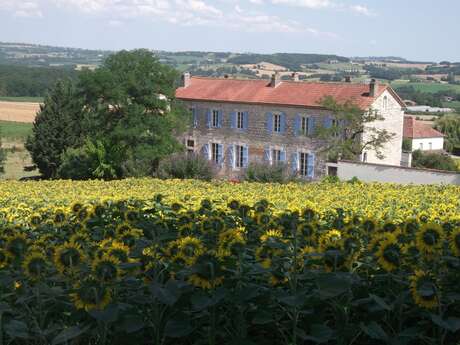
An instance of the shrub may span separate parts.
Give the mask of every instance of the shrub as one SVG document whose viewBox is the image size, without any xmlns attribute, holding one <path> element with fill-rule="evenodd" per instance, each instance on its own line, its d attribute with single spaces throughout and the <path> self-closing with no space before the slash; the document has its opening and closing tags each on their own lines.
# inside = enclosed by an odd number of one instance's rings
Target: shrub
<svg viewBox="0 0 460 345">
<path fill-rule="evenodd" d="M 436 153 L 432 152 L 426 153 L 419 150 L 413 151 L 412 164 L 413 167 L 422 168 L 442 170 L 458 172 L 458 168 L 455 162 L 449 155 L 440 153 Z"/>
<path fill-rule="evenodd" d="M 266 163 L 251 163 L 248 168 L 245 175 L 246 180 L 251 182 L 272 183 L 284 183 L 288 182 L 294 178 L 289 173 L 286 165 L 282 164 L 270 165 Z"/>
<path fill-rule="evenodd" d="M 160 162 L 157 172 L 157 177 L 164 179 L 170 178 L 187 179 L 195 179 L 206 180 L 208 181 L 212 179 L 216 176 L 216 171 L 213 165 L 206 159 L 202 156 L 197 154 L 183 153 L 179 153 L 166 158 Z"/>
</svg>

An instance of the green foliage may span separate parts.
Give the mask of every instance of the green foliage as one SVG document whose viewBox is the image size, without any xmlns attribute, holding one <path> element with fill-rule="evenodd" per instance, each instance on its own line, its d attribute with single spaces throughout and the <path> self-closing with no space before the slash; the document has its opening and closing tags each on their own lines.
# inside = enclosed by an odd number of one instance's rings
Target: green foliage
<svg viewBox="0 0 460 345">
<path fill-rule="evenodd" d="M 321 180 L 322 183 L 329 183 L 333 184 L 341 182 L 340 181 L 339 177 L 334 175 L 328 175 L 324 177 Z"/>
<path fill-rule="evenodd" d="M 0 126 L 2 137 L 3 139 L 14 140 L 19 140 L 24 141 L 32 132 L 33 125 L 29 123 L 14 122 L 8 121 L 0 121 Z"/>
<path fill-rule="evenodd" d="M 4 165 L 7 157 L 7 153 L 6 153 L 5 149 L 2 148 L 2 131 L 0 128 L 0 173 L 4 173 L 5 171 Z"/>
<path fill-rule="evenodd" d="M 210 161 L 201 155 L 184 153 L 178 153 L 161 160 L 156 175 L 160 178 L 166 179 L 170 178 L 187 179 L 197 179 L 210 181 L 212 179 L 216 176 L 216 170 Z"/>
<path fill-rule="evenodd" d="M 52 88 L 59 79 L 67 79 L 76 80 L 79 73 L 70 68 L 33 67 L 18 66 L 10 65 L 0 65 L 0 96 L 10 96 L 17 97 L 21 96 L 26 97 L 32 97 L 45 96 L 48 90 Z"/>
<path fill-rule="evenodd" d="M 457 172 L 458 168 L 456 162 L 450 156 L 446 154 L 430 152 L 428 153 L 419 150 L 413 151 L 412 162 L 412 166 L 418 168 L 425 168 L 430 169 L 443 170 Z"/>
<path fill-rule="evenodd" d="M 449 152 L 453 152 L 456 147 L 460 147 L 460 117 L 453 115 L 448 115 L 440 118 L 436 120 L 434 128 L 445 134 L 445 149 Z"/>
<path fill-rule="evenodd" d="M 332 121 L 335 121 L 330 128 L 320 127 L 315 131 L 318 138 L 326 141 L 325 148 L 320 151 L 327 154 L 329 160 L 334 161 L 338 159 L 357 160 L 365 150 L 369 150 L 374 151 L 379 159 L 383 159 L 384 157 L 382 150 L 386 143 L 393 138 L 395 134 L 390 132 L 385 129 L 380 129 L 369 126 L 369 123 L 385 120 L 375 111 L 364 111 L 351 101 L 340 104 L 332 96 L 327 96 L 322 99 L 321 106 L 328 110 Z M 366 139 L 361 138 L 366 132 Z"/>
<path fill-rule="evenodd" d="M 405 151 L 412 151 L 412 140 L 405 138 L 403 138 L 402 145 L 402 150 Z"/>
<path fill-rule="evenodd" d="M 44 178 L 53 178 L 57 177 L 57 172 L 61 162 L 61 156 L 68 148 L 77 146 L 82 143 L 83 124 L 83 120 L 85 112 L 81 97 L 79 97 L 75 88 L 70 80 L 63 80 L 58 82 L 46 97 L 43 105 L 41 105 L 33 126 L 32 135 L 28 137 L 25 146 L 30 153 L 33 161 L 37 166 L 40 172 Z"/>
<path fill-rule="evenodd" d="M 288 167 L 284 164 L 276 164 L 272 165 L 265 163 L 259 163 L 255 162 L 249 164 L 245 174 L 245 180 L 250 182 L 273 183 L 285 183 L 291 181 L 294 177 L 290 175 Z"/>
<path fill-rule="evenodd" d="M 116 168 L 112 166 L 112 161 L 111 156 L 116 153 L 110 152 L 111 148 L 106 146 L 103 142 L 99 141 L 94 142 L 88 139 L 82 147 L 74 148 L 70 148 L 62 155 L 62 162 L 58 171 L 58 177 L 65 179 L 81 180 L 90 179 L 104 179 L 108 180 L 120 177 L 121 172 L 116 170 Z"/>
</svg>

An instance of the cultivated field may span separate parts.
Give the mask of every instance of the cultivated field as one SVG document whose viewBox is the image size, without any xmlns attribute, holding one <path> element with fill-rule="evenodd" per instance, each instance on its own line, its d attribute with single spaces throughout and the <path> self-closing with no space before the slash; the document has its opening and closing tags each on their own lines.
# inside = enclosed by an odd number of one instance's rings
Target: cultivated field
<svg viewBox="0 0 460 345">
<path fill-rule="evenodd" d="M 35 120 L 36 113 L 39 109 L 39 103 L 27 102 L 16 102 L 0 101 L 0 121 L 9 121 L 20 122 L 31 123 Z"/>
</svg>

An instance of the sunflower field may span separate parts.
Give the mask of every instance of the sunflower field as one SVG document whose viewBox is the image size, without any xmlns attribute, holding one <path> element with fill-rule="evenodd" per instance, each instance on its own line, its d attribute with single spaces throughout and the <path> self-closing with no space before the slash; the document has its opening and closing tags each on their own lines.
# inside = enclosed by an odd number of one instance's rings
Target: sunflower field
<svg viewBox="0 0 460 345">
<path fill-rule="evenodd" d="M 323 344 L 460 344 L 460 188 L 452 186 L 400 186 L 387 184 L 331 183 L 272 185 L 262 184 L 139 179 L 108 182 L 82 181 L 0 182 L 0 344 Z"/>
</svg>

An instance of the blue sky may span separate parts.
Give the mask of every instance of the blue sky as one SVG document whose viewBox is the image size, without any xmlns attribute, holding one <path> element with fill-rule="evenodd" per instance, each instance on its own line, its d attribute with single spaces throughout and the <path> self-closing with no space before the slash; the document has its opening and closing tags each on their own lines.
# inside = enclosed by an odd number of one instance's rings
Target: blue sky
<svg viewBox="0 0 460 345">
<path fill-rule="evenodd" d="M 187 50 L 254 52 L 268 53 L 275 52 L 332 53 L 347 56 L 400 56 L 417 61 L 460 61 L 460 46 L 457 42 L 457 35 L 460 31 L 460 21 L 456 18 L 460 10 L 460 1 L 454 0 L 295 0 L 24 0 L 0 0 L 0 41 L 34 43 L 94 49 L 122 49 L 145 48 L 176 51 Z"/>
</svg>

